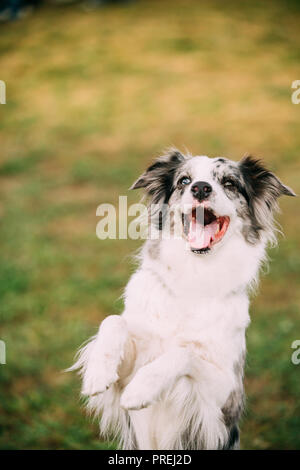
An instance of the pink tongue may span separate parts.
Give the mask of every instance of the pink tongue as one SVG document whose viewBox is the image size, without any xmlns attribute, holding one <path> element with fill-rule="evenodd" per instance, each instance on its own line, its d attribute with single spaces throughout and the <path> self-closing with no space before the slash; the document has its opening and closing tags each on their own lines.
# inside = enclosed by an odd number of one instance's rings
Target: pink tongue
<svg viewBox="0 0 300 470">
<path fill-rule="evenodd" d="M 189 243 L 192 248 L 201 249 L 207 248 L 210 244 L 211 238 L 213 238 L 217 230 L 218 226 L 218 223 L 215 219 L 211 224 L 204 226 L 198 223 L 193 219 L 190 224 L 188 239 Z"/>
</svg>

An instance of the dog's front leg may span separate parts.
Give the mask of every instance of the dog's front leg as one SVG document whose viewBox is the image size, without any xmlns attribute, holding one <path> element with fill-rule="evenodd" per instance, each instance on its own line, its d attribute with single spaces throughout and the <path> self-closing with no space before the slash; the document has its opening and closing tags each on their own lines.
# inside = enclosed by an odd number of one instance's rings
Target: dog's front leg
<svg viewBox="0 0 300 470">
<path fill-rule="evenodd" d="M 171 389 L 179 378 L 184 376 L 193 377 L 193 359 L 192 352 L 183 347 L 175 347 L 162 355 L 150 363 L 140 368 L 131 381 L 126 387 L 121 397 L 120 405 L 125 409 L 137 410 L 148 406 L 156 402 L 166 390 Z"/>
<path fill-rule="evenodd" d="M 80 350 L 78 360 L 70 370 L 81 369 L 81 374 L 83 378 L 82 390 L 82 394 L 92 396 L 103 392 L 119 379 L 120 369 L 121 365 L 126 353 L 126 359 L 129 360 L 131 356 L 132 343 L 129 337 L 126 321 L 120 316 L 116 315 L 111 315 L 104 320 L 101 324 L 97 335 L 85 346 Z"/>
</svg>

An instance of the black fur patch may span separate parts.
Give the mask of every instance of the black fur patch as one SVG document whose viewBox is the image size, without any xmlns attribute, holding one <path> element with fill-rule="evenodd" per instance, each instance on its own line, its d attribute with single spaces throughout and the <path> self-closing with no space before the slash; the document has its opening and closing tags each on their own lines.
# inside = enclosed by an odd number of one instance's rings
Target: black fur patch
<svg viewBox="0 0 300 470">
<path fill-rule="evenodd" d="M 241 195 L 248 203 L 249 201 L 248 195 L 245 188 L 243 184 L 243 179 L 237 165 L 230 163 L 230 161 L 223 158 L 216 159 L 215 171 L 214 169 L 212 173 L 214 179 L 217 179 L 224 189 L 229 199 L 235 199 Z M 226 188 L 225 183 L 229 180 L 235 184 L 230 188 Z"/>
<path fill-rule="evenodd" d="M 185 161 L 185 157 L 176 149 L 170 151 L 165 155 L 157 159 L 138 179 L 132 186 L 130 189 L 135 189 L 144 188 L 147 194 L 151 199 L 151 203 L 156 204 L 161 202 L 166 203 L 168 202 L 174 190 L 174 176 L 180 165 Z"/>
<path fill-rule="evenodd" d="M 244 408 L 244 391 L 243 384 L 244 362 L 244 358 L 245 356 L 243 352 L 240 357 L 238 361 L 234 364 L 234 372 L 236 376 L 236 380 L 237 384 L 236 388 L 231 392 L 226 402 L 222 408 L 223 419 L 228 431 L 228 440 L 222 449 L 226 450 L 235 449 L 239 448 L 239 433 L 238 424 L 242 413 Z"/>
<path fill-rule="evenodd" d="M 270 210 L 279 196 L 284 195 L 295 196 L 295 193 L 290 188 L 286 186 L 271 172 L 265 168 L 261 161 L 250 156 L 246 156 L 239 162 L 239 168 L 242 174 L 245 185 L 245 188 L 251 201 L 254 201 L 259 199 L 263 199 L 267 205 Z"/>
<path fill-rule="evenodd" d="M 168 202 L 175 188 L 174 183 L 174 178 L 178 169 L 187 158 L 178 151 L 179 150 L 173 149 L 166 154 L 156 160 L 138 179 L 132 186 L 130 189 L 136 189 L 143 188 L 149 198 L 150 205 L 161 205 L 161 209 L 160 209 L 150 213 L 151 221 L 159 230 L 162 230 L 167 213 L 166 205 Z"/>
<path fill-rule="evenodd" d="M 271 172 L 265 168 L 261 161 L 250 156 L 245 156 L 240 162 L 238 167 L 242 177 L 242 193 L 247 201 L 248 207 L 247 215 L 250 220 L 250 224 L 248 227 L 248 241 L 253 243 L 259 239 L 262 230 L 269 231 L 272 223 L 272 212 L 277 206 L 277 199 L 282 195 L 296 196 L 290 188 L 286 186 Z"/>
<path fill-rule="evenodd" d="M 230 430 L 229 435 L 229 437 L 227 442 L 225 445 L 222 450 L 230 450 L 239 449 L 239 430 L 237 425 L 233 425 Z"/>
<path fill-rule="evenodd" d="M 239 421 L 241 414 L 243 410 L 244 402 L 244 394 L 242 386 L 235 390 L 231 393 L 228 399 L 222 409 L 224 421 L 227 427 L 230 428 Z"/>
</svg>

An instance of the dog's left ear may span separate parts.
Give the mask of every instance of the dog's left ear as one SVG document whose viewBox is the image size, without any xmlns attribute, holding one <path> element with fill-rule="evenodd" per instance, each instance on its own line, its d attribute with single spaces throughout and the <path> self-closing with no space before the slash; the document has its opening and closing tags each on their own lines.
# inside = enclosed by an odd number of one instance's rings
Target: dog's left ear
<svg viewBox="0 0 300 470">
<path fill-rule="evenodd" d="M 277 199 L 282 195 L 296 196 L 294 192 L 280 181 L 274 174 L 265 168 L 261 161 L 250 156 L 246 156 L 239 162 L 239 166 L 244 182 L 244 186 L 245 196 L 247 200 L 251 222 L 250 231 L 247 236 L 247 240 L 251 243 L 255 243 L 259 237 L 262 230 L 268 236 L 270 241 L 275 242 L 273 218 L 273 213 L 277 208 Z"/>
<path fill-rule="evenodd" d="M 173 187 L 174 175 L 178 168 L 187 158 L 176 149 L 171 149 L 164 155 L 158 158 L 137 180 L 129 189 L 136 189 L 143 188 L 147 195 L 151 197 L 153 203 L 157 203 L 163 200 L 166 203 L 169 199 L 174 188 Z"/>
<path fill-rule="evenodd" d="M 255 202 L 265 203 L 268 209 L 272 210 L 276 205 L 277 198 L 281 196 L 281 195 L 296 196 L 292 189 L 282 183 L 276 175 L 265 168 L 261 161 L 251 156 L 247 155 L 240 161 L 239 165 L 241 173 L 242 173 L 250 203 L 252 201 L 255 205 Z"/>
</svg>

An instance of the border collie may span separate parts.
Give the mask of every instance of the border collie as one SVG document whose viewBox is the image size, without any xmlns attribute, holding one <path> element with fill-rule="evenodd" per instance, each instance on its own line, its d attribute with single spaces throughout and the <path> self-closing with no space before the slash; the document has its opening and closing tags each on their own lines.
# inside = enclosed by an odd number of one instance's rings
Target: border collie
<svg viewBox="0 0 300 470">
<path fill-rule="evenodd" d="M 258 160 L 248 155 L 238 162 L 224 158 L 184 155 L 173 149 L 158 159 L 133 184 L 132 189 L 143 188 L 148 199 L 150 212 L 159 236 L 147 239 L 141 250 L 139 267 L 132 276 L 125 290 L 125 308 L 122 315 L 110 315 L 102 322 L 98 334 L 79 351 L 77 361 L 71 369 L 79 369 L 83 379 L 82 394 L 88 397 L 88 409 L 99 417 L 101 434 L 106 435 L 112 432 L 118 437 L 124 449 L 190 450 L 195 449 L 239 449 L 239 433 L 238 424 L 244 403 L 243 376 L 245 352 L 245 331 L 249 323 L 249 291 L 257 282 L 259 270 L 266 257 L 265 252 L 267 245 L 276 241 L 273 213 L 277 206 L 277 198 L 282 195 L 295 196 L 294 192 L 286 186 Z M 171 214 L 167 237 L 165 219 Z M 153 203 L 157 210 L 151 210 Z"/>
</svg>

